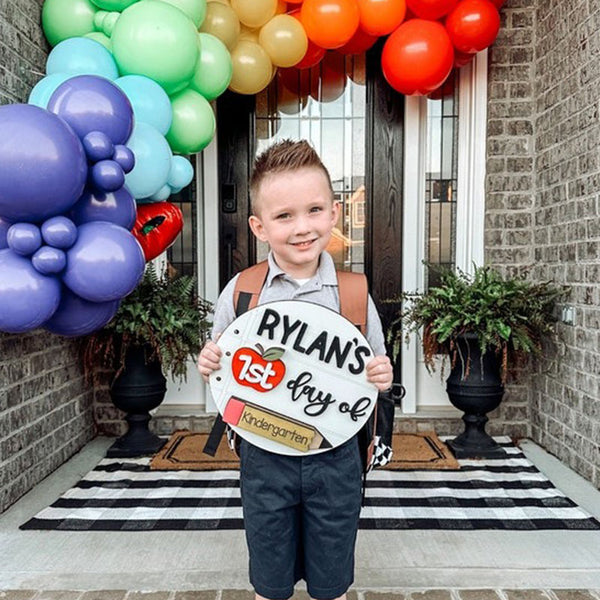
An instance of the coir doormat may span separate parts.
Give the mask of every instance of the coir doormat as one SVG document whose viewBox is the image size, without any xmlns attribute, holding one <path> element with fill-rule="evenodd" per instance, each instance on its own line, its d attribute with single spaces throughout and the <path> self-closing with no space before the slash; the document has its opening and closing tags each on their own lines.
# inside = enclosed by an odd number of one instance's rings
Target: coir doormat
<svg viewBox="0 0 600 600">
<path fill-rule="evenodd" d="M 226 436 L 223 437 L 214 457 L 204 454 L 203 449 L 209 434 L 181 430 L 174 433 L 162 450 L 153 457 L 150 463 L 150 470 L 202 470 L 235 469 L 239 468 L 239 462 L 237 458 L 227 445 Z M 460 469 L 459 465 L 447 447 L 433 431 L 416 433 L 394 434 L 393 439 L 393 459 L 386 468 L 391 469 Z"/>
<path fill-rule="evenodd" d="M 376 470 L 368 475 L 364 504 L 359 525 L 362 529 L 471 530 L 524 530 L 561 529 L 600 530 L 600 523 L 555 487 L 507 437 L 495 438 L 504 447 L 505 455 L 499 459 L 459 460 L 460 470 Z M 134 459 L 104 459 L 78 483 L 50 506 L 23 525 L 21 529 L 108 531 L 198 530 L 243 529 L 242 511 L 239 490 L 239 472 L 235 470 L 194 471 L 185 470 L 151 471 L 149 458 Z"/>
</svg>

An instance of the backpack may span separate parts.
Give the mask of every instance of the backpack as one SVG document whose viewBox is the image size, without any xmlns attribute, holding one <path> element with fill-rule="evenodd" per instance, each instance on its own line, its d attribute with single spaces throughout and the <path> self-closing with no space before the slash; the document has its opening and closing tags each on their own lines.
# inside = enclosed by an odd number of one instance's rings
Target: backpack
<svg viewBox="0 0 600 600">
<path fill-rule="evenodd" d="M 394 419 L 395 403 L 390 392 L 380 392 L 373 413 L 357 434 L 364 474 L 374 468 L 384 466 L 391 460 L 393 452 L 392 447 L 392 436 Z M 337 275 L 340 304 L 340 314 L 356 325 L 364 336 L 366 332 L 368 299 L 368 286 L 365 274 L 341 271 L 336 271 Z M 260 294 L 268 273 L 268 264 L 266 260 L 241 271 L 234 288 L 233 301 L 236 317 L 257 306 Z M 216 420 L 203 450 L 206 454 L 214 456 L 223 434 L 226 430 L 231 448 L 239 455 L 239 438 L 223 421 L 221 415 L 217 414 Z"/>
</svg>

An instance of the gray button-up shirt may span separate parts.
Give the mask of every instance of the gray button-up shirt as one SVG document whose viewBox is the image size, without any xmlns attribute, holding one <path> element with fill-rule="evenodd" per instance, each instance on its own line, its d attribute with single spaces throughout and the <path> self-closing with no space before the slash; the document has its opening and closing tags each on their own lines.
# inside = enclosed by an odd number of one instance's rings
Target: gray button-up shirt
<svg viewBox="0 0 600 600">
<path fill-rule="evenodd" d="M 301 286 L 278 266 L 271 251 L 268 256 L 269 269 L 266 280 L 259 298 L 259 304 L 273 301 L 286 300 L 293 300 L 313 302 L 339 312 L 340 308 L 336 269 L 332 258 L 328 252 L 322 252 L 316 274 L 308 281 Z M 220 333 L 236 318 L 233 302 L 233 294 L 238 275 L 232 278 L 223 290 L 218 299 L 215 308 L 212 331 L 213 338 Z M 374 303 L 369 294 L 368 300 L 367 323 L 366 337 L 375 355 L 386 355 L 381 322 Z"/>
</svg>

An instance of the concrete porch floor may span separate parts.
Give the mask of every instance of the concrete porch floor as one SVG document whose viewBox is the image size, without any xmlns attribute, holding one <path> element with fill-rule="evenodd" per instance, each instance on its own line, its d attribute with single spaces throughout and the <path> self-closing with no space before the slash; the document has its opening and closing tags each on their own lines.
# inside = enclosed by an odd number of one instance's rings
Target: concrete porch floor
<svg viewBox="0 0 600 600">
<path fill-rule="evenodd" d="M 248 590 L 247 557 L 243 531 L 102 532 L 20 531 L 19 526 L 54 501 L 97 464 L 113 439 L 97 438 L 0 516 L 0 598 L 19 600 L 58 600 L 143 598 L 158 600 L 197 598 L 223 600 L 231 595 L 240 600 L 252 597 L 232 590 Z M 600 599 L 600 531 L 359 531 L 355 588 L 361 600 L 375 592 L 385 592 L 388 597 L 401 598 L 413 591 L 412 598 L 430 596 L 422 590 L 438 591 L 431 600 L 464 598 L 463 590 L 480 590 L 482 594 L 471 594 L 469 600 L 496 598 L 511 600 L 511 595 L 501 590 L 523 590 L 515 599 L 567 598 L 565 590 L 581 590 L 568 593 L 569 600 Z M 521 445 L 523 452 L 565 494 L 600 520 L 600 491 L 531 441 L 524 440 Z M 164 592 L 160 594 L 139 595 L 133 591 Z M 207 592 L 200 595 L 184 593 L 193 590 Z M 90 594 L 90 590 L 105 590 L 101 593 Z"/>
</svg>

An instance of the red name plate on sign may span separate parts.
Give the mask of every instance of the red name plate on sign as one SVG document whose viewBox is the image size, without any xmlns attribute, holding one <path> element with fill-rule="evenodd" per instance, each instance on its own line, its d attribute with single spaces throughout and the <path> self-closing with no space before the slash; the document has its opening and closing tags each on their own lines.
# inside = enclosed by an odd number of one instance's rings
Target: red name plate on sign
<svg viewBox="0 0 600 600">
<path fill-rule="evenodd" d="M 296 301 L 281 301 L 261 305 L 241 315 L 223 333 L 217 342 L 223 353 L 220 370 L 213 372 L 209 383 L 214 400 L 224 420 L 240 435 L 255 445 L 278 454 L 301 455 L 322 452 L 338 446 L 356 434 L 373 412 L 377 396 L 377 388 L 366 380 L 366 365 L 374 356 L 366 339 L 352 323 L 334 311 L 316 304 Z"/>
</svg>

